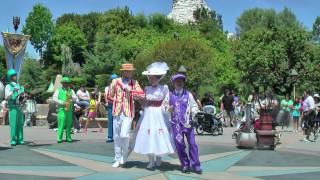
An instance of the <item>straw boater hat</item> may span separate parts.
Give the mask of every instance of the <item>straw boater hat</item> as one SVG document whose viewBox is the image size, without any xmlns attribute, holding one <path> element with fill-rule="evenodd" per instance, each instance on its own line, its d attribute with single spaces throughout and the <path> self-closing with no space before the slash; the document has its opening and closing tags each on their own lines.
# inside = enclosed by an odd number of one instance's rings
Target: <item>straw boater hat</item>
<svg viewBox="0 0 320 180">
<path fill-rule="evenodd" d="M 123 71 L 131 71 L 135 70 L 135 67 L 134 69 L 133 64 L 127 63 L 123 64 L 122 65 L 122 66 L 120 70 Z"/>
<path fill-rule="evenodd" d="M 147 75 L 163 76 L 166 74 L 169 69 L 168 65 L 164 62 L 155 62 L 153 63 L 147 67 L 146 71 L 142 72 L 142 75 L 146 75 L 149 76 Z"/>
</svg>

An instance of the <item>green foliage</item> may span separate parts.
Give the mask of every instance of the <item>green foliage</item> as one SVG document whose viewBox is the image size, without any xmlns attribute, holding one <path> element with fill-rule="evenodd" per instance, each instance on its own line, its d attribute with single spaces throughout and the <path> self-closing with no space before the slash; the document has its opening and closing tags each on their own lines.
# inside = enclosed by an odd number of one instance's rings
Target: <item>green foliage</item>
<svg viewBox="0 0 320 180">
<path fill-rule="evenodd" d="M 310 43 L 311 33 L 307 32 L 289 9 L 285 7 L 281 12 L 277 12 L 273 9 L 262 9 L 256 8 L 245 11 L 237 20 L 238 39 L 228 40 L 222 26 L 222 16 L 205 8 L 200 8 L 193 13 L 197 22 L 184 25 L 175 23 L 164 15 L 157 13 L 146 16 L 142 14 L 133 15 L 128 7 L 112 9 L 102 13 L 91 13 L 82 15 L 74 14 L 65 14 L 57 18 L 53 34 L 49 27 L 49 38 L 42 48 L 46 46 L 47 50 L 44 57 L 47 69 L 31 68 L 40 62 L 27 60 L 23 68 L 24 82 L 32 81 L 34 80 L 45 85 L 61 70 L 62 65 L 66 60 L 66 52 L 61 50 L 62 43 L 71 49 L 68 60 L 68 66 L 74 68 L 77 75 L 72 79 L 76 87 L 85 84 L 91 87 L 95 85 L 103 87 L 108 83 L 110 74 L 115 73 L 119 74 L 119 68 L 123 62 L 132 62 L 137 69 L 135 77 L 145 85 L 149 84 L 146 77 L 140 74 L 152 62 L 161 60 L 167 62 L 170 68 L 170 72 L 163 81 L 169 84 L 169 77 L 176 72 L 180 65 L 186 66 L 188 70 L 188 87 L 192 89 L 198 89 L 201 95 L 208 90 L 218 98 L 225 88 L 233 89 L 241 95 L 246 95 L 255 87 L 262 88 L 266 83 L 276 94 L 283 94 L 292 91 L 293 81 L 290 77 L 291 70 L 296 69 L 299 74 L 297 90 L 301 91 L 307 88 L 319 90 L 320 84 L 318 80 L 320 76 L 320 47 L 315 43 Z M 34 20 L 36 8 L 30 13 L 26 27 L 37 27 Z M 313 36 L 319 36 L 320 16 L 315 21 L 313 28 Z M 4 51 L 0 46 L 0 60 L 4 61 Z M 39 69 L 40 73 L 28 73 Z M 74 63 L 79 63 L 82 67 L 76 67 Z M 36 82 L 31 86 L 39 86 Z"/>
<path fill-rule="evenodd" d="M 149 18 L 149 23 L 151 27 L 156 29 L 157 30 L 162 32 L 166 32 L 173 27 L 173 21 L 169 19 L 164 15 L 163 14 L 155 13 L 156 14 L 152 14 Z"/>
<path fill-rule="evenodd" d="M 46 91 L 49 85 L 51 77 L 55 76 L 56 72 L 51 68 L 45 69 L 47 70 L 42 69 L 39 61 L 25 57 L 25 60 L 21 70 L 20 82 L 24 85 L 24 84 L 29 83 L 30 87 L 30 88 L 26 89 L 27 92 L 31 93 L 36 96 L 35 97 L 38 103 L 45 103 L 49 96 L 52 96 L 52 94 L 48 94 Z"/>
<path fill-rule="evenodd" d="M 3 46 L 0 46 L 0 64 L 1 62 L 0 67 L 0 78 L 4 77 L 6 65 L 5 54 L 5 50 Z"/>
<path fill-rule="evenodd" d="M 110 65 L 108 62 L 109 59 L 106 59 L 100 56 L 97 56 L 87 52 L 86 57 L 88 61 L 83 66 L 83 71 L 82 75 L 86 80 L 88 85 L 92 87 L 94 86 L 95 82 L 95 76 L 98 74 L 102 74 L 106 72 L 110 72 L 112 71 L 114 66 Z"/>
<path fill-rule="evenodd" d="M 56 26 L 62 26 L 70 23 L 74 23 L 84 34 L 87 41 L 88 47 L 87 45 L 87 50 L 92 52 L 94 48 L 94 43 L 96 35 L 96 34 L 98 30 L 100 19 L 102 16 L 102 14 L 101 13 L 91 12 L 92 13 L 81 15 L 75 14 L 73 13 L 69 14 L 65 14 L 58 18 L 56 22 Z"/>
<path fill-rule="evenodd" d="M 134 18 L 135 18 L 135 23 L 138 27 L 145 28 L 148 26 L 148 21 L 147 17 L 143 14 L 142 13 L 138 13 Z"/>
<path fill-rule="evenodd" d="M 55 30 L 51 39 L 48 44 L 48 51 L 46 52 L 48 60 L 50 58 L 52 62 L 48 63 L 49 64 L 57 64 L 61 67 L 63 59 L 61 55 L 61 45 L 64 44 L 70 47 L 71 49 L 73 62 L 76 62 L 81 64 L 85 62 L 84 57 L 84 52 L 87 46 L 87 42 L 84 35 L 81 31 L 75 24 L 71 23 L 57 27 Z"/>
<path fill-rule="evenodd" d="M 319 37 L 320 35 L 320 16 L 318 16 L 315 21 L 313 25 L 313 29 L 312 30 L 313 35 Z"/>
<path fill-rule="evenodd" d="M 241 14 L 241 16 L 237 19 L 236 24 L 237 22 L 237 27 L 236 27 L 238 34 L 245 32 L 258 27 L 270 29 L 274 28 L 278 26 L 283 26 L 289 28 L 302 28 L 302 26 L 299 22 L 296 17 L 288 8 L 284 8 L 284 10 L 279 13 L 278 13 L 273 9 L 267 9 L 256 8 L 248 10 L 247 10 Z"/>
<path fill-rule="evenodd" d="M 31 36 L 30 42 L 33 45 L 37 52 L 39 52 L 41 57 L 42 57 L 43 48 L 44 48 L 49 40 L 50 40 L 52 32 L 54 27 L 52 19 L 52 15 L 49 9 L 41 4 L 37 4 L 33 6 L 33 10 L 31 11 L 26 19 L 26 24 L 23 28 L 23 33 Z"/>
<path fill-rule="evenodd" d="M 306 62 L 302 63 L 304 64 L 304 70 L 302 74 L 300 72 L 300 75 L 298 79 L 298 83 L 297 89 L 300 94 L 302 94 L 304 90 L 310 90 L 319 93 L 320 91 L 320 81 L 319 83 L 320 75 L 320 65 L 319 67 L 320 61 L 320 47 L 319 45 L 315 45 L 310 43 L 311 44 L 307 44 L 307 51 L 309 55 L 309 57 Z"/>
<path fill-rule="evenodd" d="M 37 88 L 38 85 L 41 80 L 42 70 L 39 61 L 34 60 L 29 58 L 25 58 L 27 59 L 25 60 L 21 70 L 21 80 L 20 78 L 21 84 L 24 84 L 29 83 L 32 89 Z"/>
<path fill-rule="evenodd" d="M 162 43 L 156 45 L 149 53 L 143 54 L 134 61 L 136 65 L 138 74 L 141 74 L 144 69 L 150 64 L 155 61 L 165 61 L 171 69 L 168 74 L 167 78 L 175 73 L 179 66 L 183 65 L 190 69 L 188 72 L 188 80 L 191 82 L 198 82 L 202 84 L 208 84 L 211 82 L 205 77 L 213 74 L 211 70 L 213 66 L 212 59 L 213 59 L 212 52 L 209 47 L 203 44 L 199 41 L 189 38 L 181 38 L 178 40 L 169 40 Z M 144 76 L 142 80 L 147 80 Z M 206 64 L 206 66 L 203 65 Z"/>
<path fill-rule="evenodd" d="M 217 28 L 221 30 L 223 30 L 222 15 L 217 14 L 214 10 L 210 10 L 204 7 L 200 7 L 202 8 L 199 8 L 193 12 L 193 15 L 195 19 L 197 24 L 209 24 L 215 28 Z"/>
<path fill-rule="evenodd" d="M 290 73 L 292 69 L 296 69 L 301 77 L 302 79 L 308 69 L 307 66 L 311 63 L 309 58 L 313 55 L 310 52 L 307 40 L 308 38 L 308 33 L 303 30 L 283 27 L 279 26 L 271 30 L 264 28 L 256 28 L 246 32 L 241 35 L 239 40 L 235 42 L 233 51 L 237 61 L 237 66 L 241 72 L 242 81 L 257 87 L 267 83 L 272 89 L 272 90 L 278 94 L 290 93 L 292 90 L 292 81 L 290 77 Z"/>
<path fill-rule="evenodd" d="M 137 68 L 137 76 L 146 86 L 147 82 L 147 78 L 140 75 L 147 66 L 153 62 L 158 61 L 165 61 L 171 69 L 163 82 L 170 82 L 169 77 L 177 72 L 180 65 L 184 65 L 188 70 L 187 74 L 188 76 L 188 86 L 193 89 L 199 86 L 204 87 L 203 91 L 211 90 L 215 93 L 220 92 L 221 87 L 228 86 L 234 87 L 236 85 L 237 77 L 233 75 L 234 71 L 231 60 L 223 56 L 209 46 L 210 42 L 202 37 L 194 38 L 186 36 L 187 37 L 180 37 L 179 40 L 173 39 L 169 39 L 160 42 L 153 46 L 153 47 L 150 51 L 142 52 L 138 56 L 133 62 Z"/>
<path fill-rule="evenodd" d="M 110 74 L 98 74 L 100 75 L 96 75 L 95 78 L 95 85 L 96 85 L 101 88 L 101 87 L 105 87 L 110 83 L 109 76 L 110 78 Z"/>
<path fill-rule="evenodd" d="M 72 23 L 76 24 L 77 27 L 80 28 L 82 23 L 82 16 L 78 14 L 72 13 L 67 13 L 65 14 L 61 15 L 63 16 L 58 17 L 56 21 L 56 25 L 57 27 L 62 26 L 66 24 Z"/>
<path fill-rule="evenodd" d="M 75 88 L 76 89 L 80 88 L 81 85 L 86 85 L 87 83 L 87 81 L 85 77 L 79 76 L 74 77 L 72 79 L 72 83 Z"/>
<path fill-rule="evenodd" d="M 112 9 L 104 13 L 101 18 L 101 24 L 99 28 L 101 34 L 101 31 L 104 32 L 110 36 L 115 36 L 120 34 L 125 35 L 127 35 L 135 31 L 137 23 L 137 22 L 128 7 L 124 7 L 126 8 L 122 8 Z"/>
</svg>

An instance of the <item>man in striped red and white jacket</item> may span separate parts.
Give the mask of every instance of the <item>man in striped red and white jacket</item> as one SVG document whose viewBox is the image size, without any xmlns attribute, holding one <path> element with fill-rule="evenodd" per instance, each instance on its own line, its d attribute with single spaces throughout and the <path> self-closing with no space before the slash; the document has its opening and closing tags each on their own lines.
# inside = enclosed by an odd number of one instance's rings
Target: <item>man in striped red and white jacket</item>
<svg viewBox="0 0 320 180">
<path fill-rule="evenodd" d="M 115 161 L 112 167 L 118 167 L 126 162 L 128 154 L 129 144 L 129 134 L 132 122 L 134 115 L 134 99 L 144 99 L 145 95 L 138 82 L 132 78 L 134 68 L 132 64 L 123 64 L 121 70 L 122 72 L 122 76 L 113 80 L 109 88 L 107 98 L 109 102 L 112 102 L 113 106 L 113 110 L 112 114 L 114 118 L 113 119 L 113 130 L 115 154 Z"/>
</svg>

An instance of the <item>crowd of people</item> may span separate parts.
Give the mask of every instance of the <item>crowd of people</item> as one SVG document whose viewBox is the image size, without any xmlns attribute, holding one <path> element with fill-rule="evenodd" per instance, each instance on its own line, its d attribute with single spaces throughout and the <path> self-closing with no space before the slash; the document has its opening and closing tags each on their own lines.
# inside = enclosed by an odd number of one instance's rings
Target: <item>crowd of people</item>
<svg viewBox="0 0 320 180">
<path fill-rule="evenodd" d="M 301 97 L 294 97 L 292 100 L 289 94 L 286 94 L 284 98 L 280 100 L 269 91 L 263 94 L 259 94 L 254 91 L 249 97 L 248 102 L 252 103 L 257 111 L 262 108 L 272 108 L 275 113 L 273 114 L 276 126 L 281 126 L 283 131 L 301 132 L 303 131 L 307 137 L 303 141 L 310 142 L 315 141 L 317 137 L 319 132 L 320 113 L 320 98 L 319 94 L 309 91 L 305 91 Z M 311 134 L 315 137 L 312 141 L 310 138 Z M 288 130 L 290 126 L 292 129 Z"/>
<path fill-rule="evenodd" d="M 212 106 L 219 107 L 224 118 L 224 125 L 233 127 L 244 121 L 245 109 L 245 104 L 248 103 L 252 104 L 254 109 L 253 119 L 259 119 L 259 110 L 264 108 L 273 109 L 273 117 L 275 125 L 282 127 L 282 131 L 293 132 L 303 132 L 307 135 L 304 141 L 308 142 L 315 141 L 319 133 L 320 129 L 320 95 L 306 90 L 301 97 L 297 97 L 291 98 L 289 94 L 286 94 L 283 99 L 279 98 L 269 91 L 262 93 L 252 92 L 247 99 L 246 103 L 240 101 L 238 96 L 231 90 L 226 89 L 224 94 L 220 97 L 219 102 L 215 102 L 213 95 L 209 92 L 205 93 L 203 98 L 197 101 L 200 109 L 205 106 Z M 313 135 L 314 139 L 310 140 L 310 135 Z"/>
<path fill-rule="evenodd" d="M 155 62 L 147 67 L 143 73 L 149 81 L 149 85 L 142 89 L 139 84 L 133 77 L 134 68 L 132 64 L 123 64 L 120 77 L 113 73 L 110 78 L 111 84 L 105 88 L 105 92 L 101 93 L 97 85 L 91 93 L 83 86 L 75 93 L 71 85 L 71 80 L 67 77 L 63 77 L 61 81 L 62 87 L 54 91 L 53 100 L 56 106 L 57 118 L 57 143 L 62 143 L 64 131 L 66 135 L 66 142 L 72 142 L 71 134 L 75 132 L 87 132 L 91 121 L 95 121 L 101 133 L 104 129 L 96 118 L 98 114 L 99 107 L 103 106 L 108 114 L 108 131 L 106 136 L 107 142 L 114 142 L 115 161 L 112 167 L 116 168 L 126 163 L 131 151 L 148 156 L 149 160 L 148 169 L 153 169 L 161 164 L 161 158 L 170 154 L 177 153 L 181 164 L 181 171 L 188 174 L 192 170 L 197 173 L 202 173 L 193 127 L 196 114 L 205 106 L 220 106 L 221 111 L 225 118 L 225 126 L 234 126 L 244 114 L 244 103 L 240 102 L 239 98 L 233 90 L 226 90 L 217 103 L 210 92 L 205 93 L 201 101 L 197 96 L 196 91 L 189 92 L 185 87 L 186 75 L 179 73 L 171 76 L 171 89 L 166 85 L 160 83 L 170 68 L 163 62 Z M 246 102 L 253 105 L 257 112 L 263 108 L 278 110 L 274 117 L 277 124 L 285 128 L 291 123 L 293 127 L 293 132 L 304 131 L 306 135 L 305 141 L 311 142 L 310 135 L 314 134 L 314 141 L 319 132 L 320 118 L 320 94 L 312 94 L 306 90 L 301 98 L 296 97 L 292 100 L 288 94 L 280 101 L 270 91 L 260 94 L 253 91 Z M 23 133 L 23 123 L 30 123 L 29 119 L 35 112 L 28 110 L 24 112 L 21 105 L 21 96 L 25 97 L 24 87 L 17 82 L 17 73 L 11 68 L 7 73 L 7 78 L 10 82 L 6 85 L 4 98 L 6 102 L 4 110 L 8 112 L 11 131 L 11 145 L 24 144 Z M 80 121 L 81 116 L 87 120 L 82 128 Z M 185 138 L 187 140 L 189 153 L 186 152 Z M 137 124 L 132 123 L 135 117 L 139 119 Z M 131 133 L 132 125 L 134 130 L 133 138 Z M 141 107 L 137 111 L 137 101 Z"/>
<path fill-rule="evenodd" d="M 200 164 L 197 145 L 195 139 L 193 124 L 194 117 L 199 110 L 199 105 L 192 95 L 184 86 L 187 77 L 183 74 L 175 74 L 171 79 L 173 89 L 171 92 L 168 86 L 160 83 L 161 79 L 166 75 L 169 68 L 165 62 L 155 62 L 149 66 L 143 73 L 149 80 L 150 85 L 142 89 L 137 81 L 133 79 L 133 74 L 134 68 L 132 64 L 123 64 L 121 70 L 122 73 L 120 77 L 114 74 L 110 76 L 111 84 L 105 88 L 104 96 L 105 102 L 103 102 L 97 86 L 91 94 L 83 85 L 76 93 L 71 87 L 71 80 L 67 77 L 63 77 L 61 81 L 62 87 L 57 90 L 53 96 L 53 100 L 57 106 L 58 135 L 57 142 L 62 144 L 63 133 L 66 132 L 66 142 L 72 142 L 71 133 L 72 125 L 78 133 L 81 129 L 79 121 L 80 116 L 88 118 L 82 131 L 87 132 L 90 121 L 94 121 L 97 115 L 98 105 L 103 105 L 106 109 L 108 113 L 108 125 L 107 142 L 114 142 L 115 160 L 112 167 L 116 168 L 125 164 L 131 151 L 148 156 L 149 162 L 146 169 L 153 169 L 161 165 L 161 158 L 171 154 L 177 153 L 181 164 L 181 171 L 188 174 L 192 170 L 196 173 L 202 174 L 202 170 Z M 133 120 L 138 113 L 139 117 L 132 140 L 130 141 L 131 132 Z M 141 111 L 137 110 L 135 106 L 138 101 L 141 106 Z M 189 154 L 186 151 L 185 137 L 187 139 L 189 150 Z M 101 133 L 103 127 L 96 121 Z"/>
</svg>

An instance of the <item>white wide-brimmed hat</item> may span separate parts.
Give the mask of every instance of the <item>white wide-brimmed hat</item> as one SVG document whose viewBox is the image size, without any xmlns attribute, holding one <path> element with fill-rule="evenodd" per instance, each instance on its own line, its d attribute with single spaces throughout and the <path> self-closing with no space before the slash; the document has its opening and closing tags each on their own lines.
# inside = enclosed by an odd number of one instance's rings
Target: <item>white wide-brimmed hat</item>
<svg viewBox="0 0 320 180">
<path fill-rule="evenodd" d="M 320 98 L 319 94 L 316 93 L 316 95 L 315 93 L 313 97 Z"/>
<path fill-rule="evenodd" d="M 151 75 L 162 76 L 166 74 L 169 69 L 168 65 L 164 62 L 155 62 L 153 63 L 147 67 L 146 71 L 142 72 L 142 75 Z"/>
</svg>

